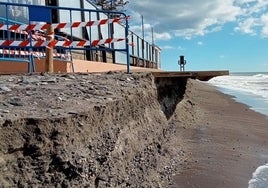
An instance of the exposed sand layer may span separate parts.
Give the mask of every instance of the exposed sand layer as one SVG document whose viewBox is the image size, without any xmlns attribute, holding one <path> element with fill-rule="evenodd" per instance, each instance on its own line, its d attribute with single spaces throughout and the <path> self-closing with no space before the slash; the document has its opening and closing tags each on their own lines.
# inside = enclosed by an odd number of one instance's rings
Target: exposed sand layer
<svg viewBox="0 0 268 188">
<path fill-rule="evenodd" d="M 268 150 L 268 119 L 264 116 L 249 110 L 247 106 L 234 102 L 231 98 L 200 82 L 181 78 L 163 78 L 155 80 L 150 73 L 138 73 L 126 74 L 119 72 L 110 72 L 99 74 L 75 74 L 9 75 L 0 77 L 0 185 L 4 187 L 153 187 L 247 187 L 247 183 L 256 167 L 267 162 Z M 172 185 L 175 173 L 175 184 Z"/>
<path fill-rule="evenodd" d="M 154 79 L 152 75 L 147 73 L 137 73 L 129 74 L 109 72 L 101 74 L 56 74 L 0 76 L 0 185 L 7 187 L 116 187 L 168 187 L 172 181 L 172 177 L 181 167 L 184 162 L 189 156 L 181 145 L 182 141 L 176 134 L 177 126 L 182 126 L 182 117 L 190 124 L 193 122 L 194 113 L 191 103 L 183 99 L 187 82 L 184 78 L 174 80 L 174 87 L 166 86 L 162 83 L 154 84 Z M 178 112 L 182 115 L 171 120 L 173 115 Z M 181 121 L 176 124 L 174 120 Z"/>
</svg>

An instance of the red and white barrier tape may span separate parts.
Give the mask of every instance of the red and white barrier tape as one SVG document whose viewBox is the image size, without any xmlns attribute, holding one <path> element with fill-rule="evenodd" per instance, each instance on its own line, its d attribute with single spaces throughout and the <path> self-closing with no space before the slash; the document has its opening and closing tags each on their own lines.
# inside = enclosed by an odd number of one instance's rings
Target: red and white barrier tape
<svg viewBox="0 0 268 188">
<path fill-rule="evenodd" d="M 32 51 L 34 52 L 19 50 L 14 50 L 4 49 L 0 49 L 0 54 L 11 55 L 19 55 L 26 56 L 32 54 L 36 57 L 45 57 L 46 55 L 46 53 L 44 52 L 40 52 Z M 53 53 L 53 56 L 56 57 L 66 58 L 70 58 L 70 54 L 68 53 L 64 54 L 60 53 Z"/>
<path fill-rule="evenodd" d="M 30 24 L 16 25 L 18 24 L 12 25 L 5 25 L 0 23 L 0 30 L 9 30 L 16 31 L 20 30 L 24 31 L 35 30 L 46 30 L 52 25 L 53 28 L 56 29 L 71 28 L 84 27 L 88 27 L 102 25 L 113 23 L 117 23 L 124 19 L 128 19 L 130 17 L 126 17 L 124 18 L 105 19 L 95 21 L 83 22 L 64 23 L 46 24 Z"/>
<path fill-rule="evenodd" d="M 125 38 L 109 38 L 107 39 L 95 40 L 91 42 L 89 41 L 62 41 L 54 40 L 50 42 L 41 40 L 39 41 L 32 41 L 31 44 L 29 40 L 20 41 L 8 40 L 0 40 L 0 46 L 6 47 L 10 46 L 23 47 L 30 47 L 30 45 L 33 47 L 39 47 L 46 46 L 50 48 L 52 48 L 56 46 L 67 47 L 76 47 L 91 46 L 95 46 L 99 45 L 108 44 L 125 40 Z"/>
<path fill-rule="evenodd" d="M 27 35 L 28 37 L 29 38 L 30 38 L 30 34 L 32 39 L 37 41 L 38 40 L 46 40 L 45 34 L 39 32 L 42 32 L 40 31 L 34 31 L 34 33 L 28 34 L 30 33 L 26 31 L 16 30 L 10 30 L 10 32 L 21 34 Z"/>
</svg>

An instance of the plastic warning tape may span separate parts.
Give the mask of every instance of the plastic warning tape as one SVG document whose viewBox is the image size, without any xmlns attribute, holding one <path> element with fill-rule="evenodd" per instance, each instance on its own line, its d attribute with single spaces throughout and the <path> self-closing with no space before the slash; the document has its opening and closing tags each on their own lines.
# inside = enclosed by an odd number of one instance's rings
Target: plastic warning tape
<svg viewBox="0 0 268 188">
<path fill-rule="evenodd" d="M 39 32 L 38 30 L 33 33 L 29 34 L 29 32 L 28 32 L 24 30 L 25 31 L 18 30 L 14 31 L 16 30 L 10 30 L 10 32 L 21 34 L 27 35 L 29 37 L 27 38 L 32 38 L 34 40 L 46 40 L 46 39 L 45 35 Z"/>
<path fill-rule="evenodd" d="M 0 50 L 0 54 L 10 55 L 21 56 L 19 55 L 24 56 L 26 56 L 32 54 L 37 57 L 45 57 L 46 55 L 46 53 L 44 52 L 40 52 L 34 51 L 30 52 L 30 51 L 17 50 L 1 49 Z M 55 57 L 67 58 L 71 55 L 67 53 L 68 54 L 57 53 L 53 53 L 54 58 Z"/>
<path fill-rule="evenodd" d="M 67 47 L 77 47 L 90 46 L 94 46 L 118 42 L 125 40 L 125 38 L 109 38 L 107 39 L 95 40 L 91 42 L 92 41 L 81 40 L 83 41 L 61 41 L 55 40 L 48 42 L 50 41 L 42 41 L 44 40 L 36 41 L 32 41 L 26 40 L 22 41 L 6 40 L 0 40 L 0 46 L 5 47 L 11 46 L 20 47 L 39 47 L 46 46 L 50 48 L 52 48 L 56 46 Z"/>
<path fill-rule="evenodd" d="M 16 25 L 18 24 L 12 25 L 5 25 L 0 23 L 0 30 L 9 30 L 16 31 L 20 30 L 24 31 L 35 30 L 46 30 L 51 26 L 55 29 L 71 28 L 86 27 L 96 26 L 108 24 L 113 23 L 117 23 L 124 19 L 128 19 L 130 17 L 126 17 L 122 18 L 106 19 L 104 19 L 95 21 L 83 22 L 62 23 L 48 24 L 28 24 Z"/>
</svg>

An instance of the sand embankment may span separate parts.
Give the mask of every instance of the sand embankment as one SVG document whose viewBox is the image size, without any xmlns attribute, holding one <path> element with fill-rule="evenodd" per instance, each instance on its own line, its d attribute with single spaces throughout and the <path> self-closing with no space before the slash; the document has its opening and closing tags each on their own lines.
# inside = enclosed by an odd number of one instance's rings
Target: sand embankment
<svg viewBox="0 0 268 188">
<path fill-rule="evenodd" d="M 0 78 L 0 117 L 0 184 L 6 187 L 40 187 L 44 186 L 51 187 L 155 187 L 163 186 L 167 188 L 170 183 L 173 175 L 187 159 L 188 155 L 181 145 L 182 141 L 176 135 L 177 126 L 181 126 L 182 120 L 178 124 L 171 120 L 177 108 L 182 113 L 182 117 L 173 117 L 178 120 L 183 118 L 189 125 L 193 120 L 192 103 L 183 99 L 187 80 L 176 80 L 175 87 L 170 89 L 166 93 L 160 82 L 155 86 L 153 75 L 146 73 L 137 73 L 129 74 L 109 72 L 101 74 L 70 74 L 2 76 Z"/>
<path fill-rule="evenodd" d="M 149 73 L 137 73 L 127 74 L 116 72 L 94 74 L 12 75 L 0 77 L 0 185 L 7 187 L 60 187 L 170 187 L 175 173 L 176 187 L 244 187 L 256 167 L 265 162 L 267 147 L 268 120 L 263 116 L 253 112 L 244 105 L 236 103 L 229 97 L 218 92 L 213 88 L 196 81 L 179 78 L 154 80 L 153 76 Z"/>
</svg>

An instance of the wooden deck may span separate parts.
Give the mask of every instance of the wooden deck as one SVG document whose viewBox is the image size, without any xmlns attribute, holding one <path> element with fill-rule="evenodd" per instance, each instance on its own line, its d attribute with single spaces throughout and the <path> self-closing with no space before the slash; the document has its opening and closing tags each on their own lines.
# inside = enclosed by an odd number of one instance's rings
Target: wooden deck
<svg viewBox="0 0 268 188">
<path fill-rule="evenodd" d="M 218 76 L 229 75 L 229 71 L 227 70 L 221 70 L 217 71 L 181 71 L 172 72 L 166 71 L 160 71 L 152 72 L 155 78 L 160 78 L 177 77 L 183 77 L 197 79 L 203 81 L 207 81 L 214 77 Z"/>
</svg>

